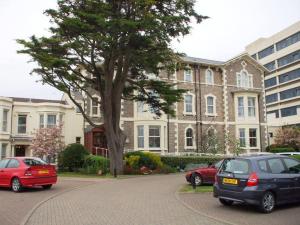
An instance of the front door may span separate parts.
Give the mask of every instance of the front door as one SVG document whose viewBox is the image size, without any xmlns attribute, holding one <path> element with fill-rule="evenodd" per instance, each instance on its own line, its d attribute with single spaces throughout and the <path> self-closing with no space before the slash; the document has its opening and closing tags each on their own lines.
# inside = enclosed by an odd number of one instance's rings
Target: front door
<svg viewBox="0 0 300 225">
<path fill-rule="evenodd" d="M 26 146 L 24 145 L 16 145 L 15 148 L 15 156 L 18 157 L 22 157 L 26 156 Z"/>
</svg>

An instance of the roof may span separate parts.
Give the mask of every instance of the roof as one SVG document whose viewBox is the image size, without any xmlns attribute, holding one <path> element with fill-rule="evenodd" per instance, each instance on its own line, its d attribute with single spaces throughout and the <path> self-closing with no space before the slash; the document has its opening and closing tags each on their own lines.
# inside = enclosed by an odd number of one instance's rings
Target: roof
<svg viewBox="0 0 300 225">
<path fill-rule="evenodd" d="M 185 56 L 181 57 L 182 60 L 186 62 L 201 64 L 212 65 L 221 65 L 225 63 L 222 61 L 218 61 L 206 59 L 193 57 L 188 56 Z"/>
<path fill-rule="evenodd" d="M 29 98 L 12 97 L 10 97 L 14 100 L 12 101 L 21 102 L 37 103 L 56 103 L 65 105 L 67 104 L 66 101 L 58 100 L 41 99 Z"/>
</svg>

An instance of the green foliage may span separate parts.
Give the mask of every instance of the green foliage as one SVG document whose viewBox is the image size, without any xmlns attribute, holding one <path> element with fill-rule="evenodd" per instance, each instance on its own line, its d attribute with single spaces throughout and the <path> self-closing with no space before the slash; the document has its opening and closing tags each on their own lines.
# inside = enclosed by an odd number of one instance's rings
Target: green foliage
<svg viewBox="0 0 300 225">
<path fill-rule="evenodd" d="M 177 169 L 165 164 L 162 165 L 162 166 L 158 168 L 154 171 L 152 172 L 159 174 L 166 174 L 173 173 L 177 172 Z"/>
<path fill-rule="evenodd" d="M 137 151 L 136 152 L 132 152 L 128 153 L 125 154 L 125 160 L 127 165 L 131 165 L 128 163 L 133 163 L 133 161 L 134 161 L 134 168 L 140 168 L 144 166 L 152 170 L 156 170 L 155 169 L 160 167 L 163 165 L 161 161 L 160 156 L 154 153 L 149 152 Z M 138 159 L 138 163 L 137 160 L 135 159 Z M 139 156 L 139 158 L 136 157 Z M 134 160 L 136 160 L 135 162 Z M 132 157 L 133 156 L 135 157 Z"/>
<path fill-rule="evenodd" d="M 300 155 L 292 155 L 294 156 L 289 156 L 296 159 L 300 161 Z"/>
<path fill-rule="evenodd" d="M 266 150 L 267 151 L 273 153 L 288 152 L 293 152 L 296 150 L 292 147 L 286 146 L 275 145 L 271 145 L 267 147 Z"/>
<path fill-rule="evenodd" d="M 131 155 L 127 158 L 124 159 L 126 159 L 126 163 L 132 168 L 135 169 L 139 169 L 139 164 L 140 156 L 138 155 Z"/>
<path fill-rule="evenodd" d="M 221 157 L 212 157 L 194 156 L 162 156 L 161 159 L 161 161 L 165 164 L 170 166 L 174 168 L 182 169 L 183 170 L 189 164 L 203 164 L 214 163 L 222 159 Z"/>
<path fill-rule="evenodd" d="M 89 154 L 89 153 L 82 144 L 71 144 L 66 147 L 66 149 L 60 154 L 59 159 L 59 163 L 60 167 L 64 168 L 68 168 L 69 171 L 72 171 L 77 170 L 82 167 L 84 162 L 85 156 Z"/>
<path fill-rule="evenodd" d="M 109 160 L 103 157 L 99 156 L 91 155 L 89 155 L 85 157 L 85 158 L 83 166 L 83 172 L 87 174 L 98 174 L 100 170 L 101 172 L 101 174 L 105 174 L 109 172 Z"/>
</svg>

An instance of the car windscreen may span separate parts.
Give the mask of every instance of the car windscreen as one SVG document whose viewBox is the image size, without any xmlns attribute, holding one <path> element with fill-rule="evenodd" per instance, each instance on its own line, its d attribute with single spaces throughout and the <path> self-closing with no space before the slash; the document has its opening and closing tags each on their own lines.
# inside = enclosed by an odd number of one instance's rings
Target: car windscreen
<svg viewBox="0 0 300 225">
<path fill-rule="evenodd" d="M 249 160 L 243 159 L 225 159 L 220 169 L 220 173 L 225 172 L 237 174 L 249 174 L 251 169 L 250 166 Z"/>
<path fill-rule="evenodd" d="M 30 166 L 34 166 L 47 165 L 47 163 L 42 160 L 37 158 L 34 159 L 30 158 L 26 158 L 28 159 L 24 159 L 23 161 L 26 165 Z"/>
</svg>

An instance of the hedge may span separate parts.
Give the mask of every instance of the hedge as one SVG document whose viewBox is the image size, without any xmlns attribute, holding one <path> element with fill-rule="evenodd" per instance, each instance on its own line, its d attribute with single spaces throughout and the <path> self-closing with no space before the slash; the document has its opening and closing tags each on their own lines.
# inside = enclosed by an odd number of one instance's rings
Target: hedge
<svg viewBox="0 0 300 225">
<path fill-rule="evenodd" d="M 294 152 L 295 151 L 294 148 L 290 147 L 274 147 L 276 148 L 271 148 L 270 151 L 272 153 L 289 152 Z"/>
<path fill-rule="evenodd" d="M 292 155 L 294 156 L 290 156 L 290 157 L 300 160 L 300 155 Z"/>
<path fill-rule="evenodd" d="M 214 163 L 224 158 L 217 156 L 161 156 L 161 161 L 165 164 L 170 166 L 174 168 L 184 169 L 185 168 L 187 164 L 203 164 Z"/>
</svg>

